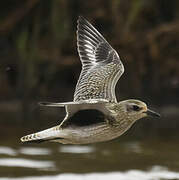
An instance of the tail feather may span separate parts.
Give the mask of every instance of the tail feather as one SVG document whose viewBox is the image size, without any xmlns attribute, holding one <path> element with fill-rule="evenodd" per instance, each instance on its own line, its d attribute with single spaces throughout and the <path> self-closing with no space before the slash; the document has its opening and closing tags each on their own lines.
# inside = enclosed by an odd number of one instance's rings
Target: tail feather
<svg viewBox="0 0 179 180">
<path fill-rule="evenodd" d="M 34 142 L 35 143 L 39 143 L 43 142 L 48 141 L 59 139 L 64 139 L 60 137 L 59 136 L 59 126 L 55 126 L 57 127 L 53 127 L 39 132 L 24 136 L 21 138 L 21 142 L 26 143 Z"/>
</svg>

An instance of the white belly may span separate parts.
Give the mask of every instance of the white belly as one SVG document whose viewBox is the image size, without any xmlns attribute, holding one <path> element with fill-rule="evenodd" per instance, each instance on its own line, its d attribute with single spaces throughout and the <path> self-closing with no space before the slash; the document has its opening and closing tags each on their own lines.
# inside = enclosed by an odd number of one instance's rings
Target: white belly
<svg viewBox="0 0 179 180">
<path fill-rule="evenodd" d="M 127 127 L 122 129 L 118 126 L 113 126 L 104 124 L 101 124 L 97 125 L 83 128 L 79 127 L 73 127 L 61 130 L 60 134 L 59 135 L 64 139 L 54 140 L 55 142 L 59 142 L 65 144 L 86 144 L 90 143 L 101 142 L 111 140 L 118 137 L 124 133 L 124 132 L 130 128 L 130 126 Z"/>
</svg>

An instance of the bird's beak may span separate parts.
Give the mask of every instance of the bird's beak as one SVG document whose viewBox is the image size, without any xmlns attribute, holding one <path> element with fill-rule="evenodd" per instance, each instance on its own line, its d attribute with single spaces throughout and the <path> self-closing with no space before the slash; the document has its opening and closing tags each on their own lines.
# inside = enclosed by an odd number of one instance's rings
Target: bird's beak
<svg viewBox="0 0 179 180">
<path fill-rule="evenodd" d="M 157 117 L 158 117 L 158 118 L 162 116 L 160 114 L 153 111 L 149 109 L 148 108 L 146 112 L 145 112 L 148 116 Z"/>
</svg>

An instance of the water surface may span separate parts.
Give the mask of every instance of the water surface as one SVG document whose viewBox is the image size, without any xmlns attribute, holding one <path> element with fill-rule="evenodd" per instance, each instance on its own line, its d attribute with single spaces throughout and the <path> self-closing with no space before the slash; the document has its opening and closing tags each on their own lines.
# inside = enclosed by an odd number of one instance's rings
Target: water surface
<svg viewBox="0 0 179 180">
<path fill-rule="evenodd" d="M 179 136 L 169 136 L 161 130 L 161 136 L 157 136 L 155 134 L 148 136 L 143 132 L 144 136 L 139 135 L 134 131 L 139 127 L 135 126 L 128 132 L 115 140 L 107 142 L 88 145 L 64 145 L 56 143 L 25 144 L 21 144 L 19 140 L 20 136 L 28 133 L 27 130 L 22 127 L 6 127 L 0 132 L 2 136 L 0 147 L 0 180 L 44 180 L 48 179 L 55 180 L 59 179 L 62 180 L 72 180 L 70 179 L 79 180 L 105 179 L 122 180 L 138 180 L 179 179 Z"/>
</svg>

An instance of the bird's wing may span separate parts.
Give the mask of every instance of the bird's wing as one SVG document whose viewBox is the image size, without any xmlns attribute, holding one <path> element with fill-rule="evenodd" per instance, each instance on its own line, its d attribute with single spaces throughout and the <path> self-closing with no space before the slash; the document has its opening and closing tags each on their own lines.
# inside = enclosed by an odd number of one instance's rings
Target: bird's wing
<svg viewBox="0 0 179 180">
<path fill-rule="evenodd" d="M 77 33 L 77 41 L 78 51 L 82 65 L 82 70 L 78 81 L 76 87 L 74 95 L 74 101 L 86 100 L 91 99 L 105 99 L 111 102 L 116 102 L 115 91 L 115 87 L 118 80 L 123 73 L 124 72 L 124 68 L 118 54 L 104 38 L 87 20 L 80 16 L 78 20 Z"/>
<path fill-rule="evenodd" d="M 64 119 L 60 124 L 60 127 L 63 128 L 66 126 L 66 121 L 68 121 L 75 113 L 79 114 L 78 112 L 85 110 L 88 110 L 88 113 L 90 109 L 95 109 L 100 111 L 104 113 L 106 113 L 106 109 L 104 108 L 106 103 L 108 103 L 108 100 L 102 99 L 90 99 L 88 100 L 83 100 L 75 102 L 65 102 L 61 103 L 49 102 L 40 102 L 39 104 L 40 106 L 55 107 L 64 107 L 66 111 L 66 115 Z M 72 124 L 68 122 L 67 124 Z M 93 122 L 90 123 L 94 123 L 94 120 Z"/>
<path fill-rule="evenodd" d="M 37 103 L 41 106 L 54 107 L 63 107 L 72 105 L 76 105 L 89 104 L 103 103 L 108 102 L 106 99 L 99 99 L 101 100 L 97 99 L 91 99 L 89 100 L 83 100 L 75 102 L 64 102 L 60 103 L 56 102 L 41 102 Z"/>
<path fill-rule="evenodd" d="M 66 102 L 62 103 L 52 102 L 39 102 L 40 107 L 41 106 L 54 107 L 65 107 L 66 105 L 77 104 L 74 102 Z"/>
</svg>

